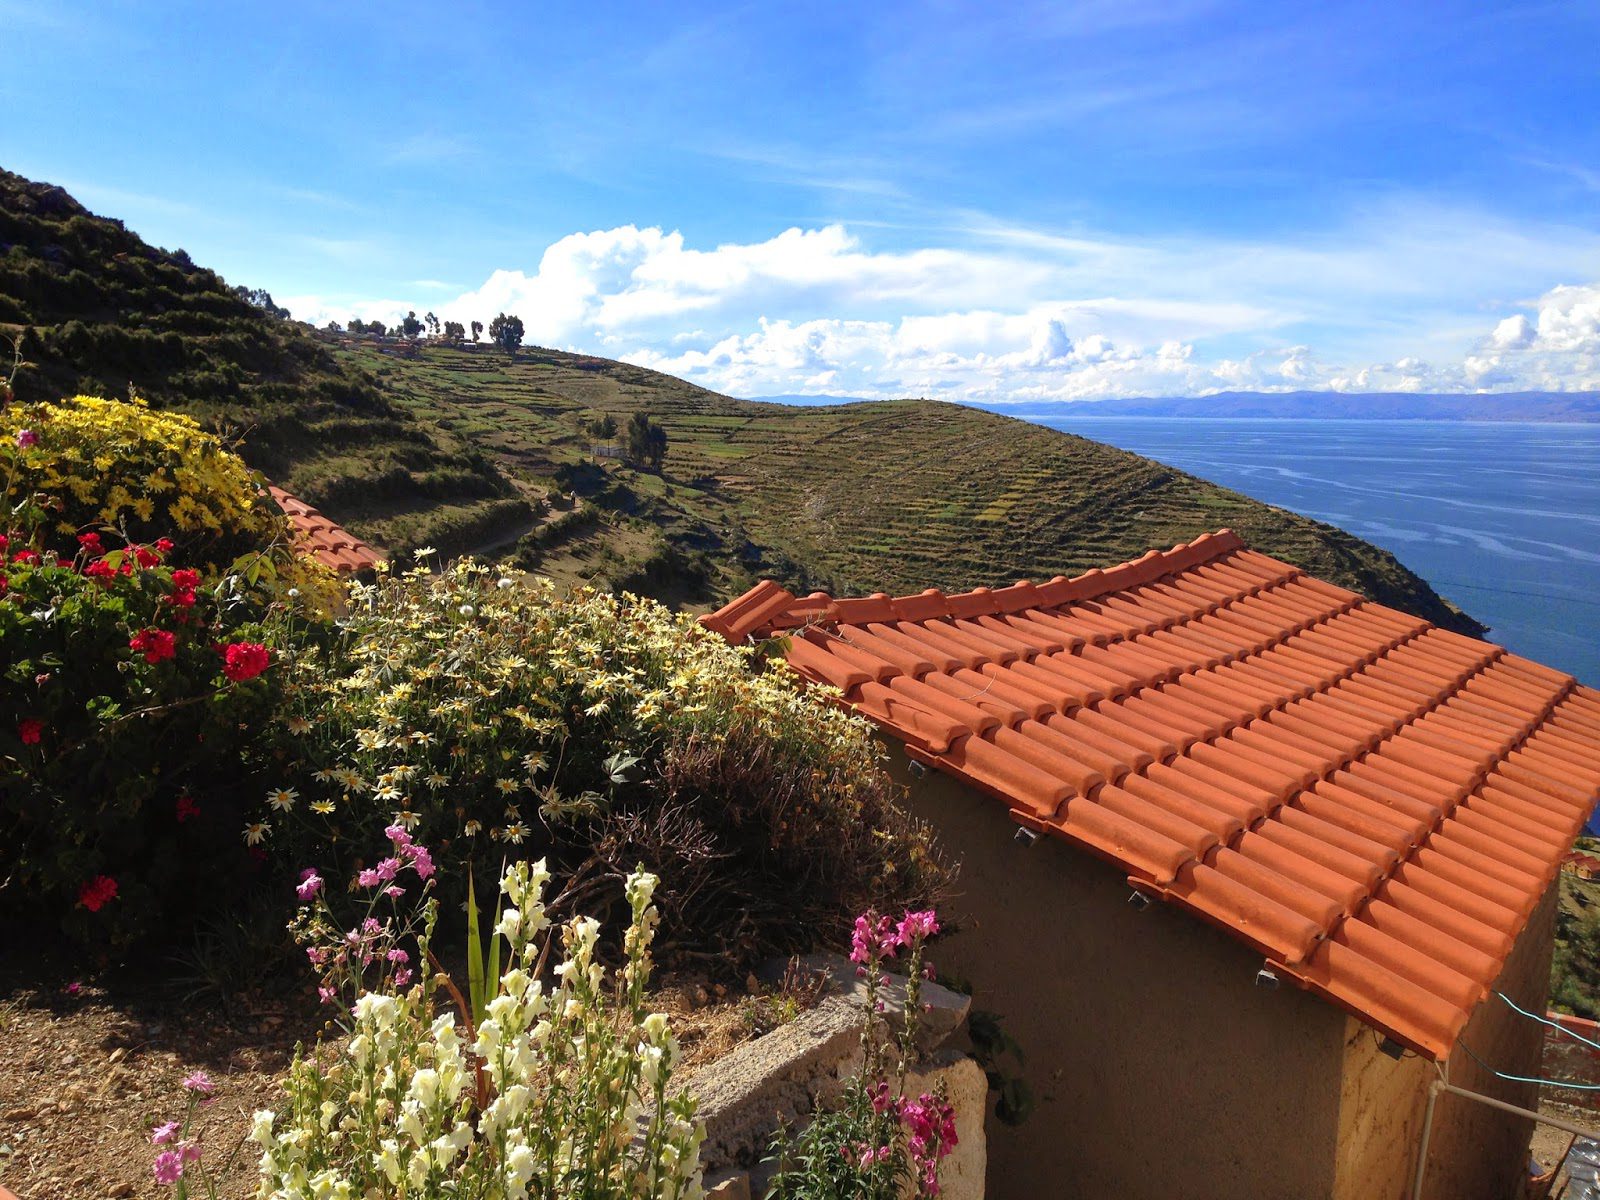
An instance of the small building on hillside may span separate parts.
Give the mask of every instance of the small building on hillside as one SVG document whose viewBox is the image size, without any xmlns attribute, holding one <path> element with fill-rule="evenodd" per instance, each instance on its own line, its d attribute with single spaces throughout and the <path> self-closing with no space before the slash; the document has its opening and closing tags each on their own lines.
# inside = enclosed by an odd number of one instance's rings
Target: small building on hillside
<svg viewBox="0 0 1600 1200">
<path fill-rule="evenodd" d="M 1437 1093 L 1425 1149 L 1424 1123 L 1435 1078 L 1526 1108 L 1537 1106 L 1537 1087 L 1500 1077 L 1539 1075 L 1543 1027 L 1514 1009 L 1545 1012 L 1559 866 L 1600 795 L 1600 694 L 1565 675 L 1307 576 L 1221 532 L 1108 570 L 955 595 L 797 596 L 766 582 L 702 622 L 735 642 L 784 635 L 789 664 L 881 728 L 916 813 L 932 821 L 962 863 L 962 893 L 949 908 L 960 925 L 935 956 L 1021 1044 L 1037 1109 L 1024 1125 L 990 1129 L 991 1197 L 1401 1200 L 1425 1155 L 1422 1195 L 1447 1200 L 1519 1196 L 1532 1122 L 1452 1093 Z"/>
<path fill-rule="evenodd" d="M 352 575 L 372 570 L 385 559 L 382 554 L 329 519 L 314 508 L 276 486 L 268 486 L 269 495 L 283 511 L 302 550 L 339 575 Z"/>
<path fill-rule="evenodd" d="M 1564 856 L 1561 868 L 1580 879 L 1592 880 L 1600 876 L 1600 859 L 1593 855 L 1574 850 Z"/>
</svg>

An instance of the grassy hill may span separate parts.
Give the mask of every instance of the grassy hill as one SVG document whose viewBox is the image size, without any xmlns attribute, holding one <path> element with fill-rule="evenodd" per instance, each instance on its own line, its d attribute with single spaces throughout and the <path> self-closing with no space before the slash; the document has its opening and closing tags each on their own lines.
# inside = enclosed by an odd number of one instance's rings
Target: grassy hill
<svg viewBox="0 0 1600 1200">
<path fill-rule="evenodd" d="M 847 592 L 955 589 L 1105 566 L 1228 525 L 1260 549 L 1381 600 L 1466 632 L 1481 630 L 1389 554 L 1351 535 L 1124 451 L 986 411 L 919 400 L 805 408 L 730 399 L 661 373 L 608 360 L 540 349 L 522 350 L 513 362 L 496 349 L 427 347 L 410 359 L 389 357 L 357 340 L 340 353 L 344 362 L 379 379 L 386 392 L 427 422 L 479 447 L 528 491 L 544 488 L 556 504 L 518 548 L 524 562 L 548 573 L 673 592 L 679 601 L 725 597 L 764 574 L 793 586 Z M 670 440 L 663 473 L 646 472 L 599 453 L 582 423 L 605 413 L 622 425 L 639 410 L 663 424 Z"/>
<path fill-rule="evenodd" d="M 554 576 L 637 590 L 685 605 L 710 605 L 766 574 L 795 587 L 849 592 L 963 588 L 1114 563 L 1228 525 L 1259 547 L 1332 580 L 1461 630 L 1479 629 L 1386 552 L 1344 533 L 1119 450 L 984 411 L 922 401 L 802 408 L 732 399 L 655 372 L 605 359 L 526 348 L 513 360 L 487 345 L 460 349 L 330 337 L 283 318 L 179 252 L 153 248 L 116 221 L 92 215 L 61 189 L 0 172 L 0 350 L 15 341 L 26 359 L 14 387 L 24 402 L 87 392 L 142 396 L 241 435 L 246 459 L 275 480 L 381 546 L 504 555 Z M 670 442 L 663 472 L 643 471 L 596 450 L 584 420 L 609 414 L 621 425 L 642 410 L 664 425 Z"/>
<path fill-rule="evenodd" d="M 311 503 L 347 516 L 366 533 L 386 542 L 469 540 L 527 514 L 526 504 L 490 461 L 470 445 L 429 428 L 388 398 L 370 377 L 337 360 L 309 331 L 250 302 L 213 272 L 195 265 L 184 252 L 156 249 L 115 221 L 92 215 L 63 190 L 0 170 L 0 359 L 17 343 L 27 362 L 15 377 L 15 394 L 25 402 L 87 392 L 116 396 L 137 392 L 155 406 L 188 411 L 215 428 L 242 433 L 248 461 Z M 11 364 L 0 361 L 0 379 Z"/>
</svg>

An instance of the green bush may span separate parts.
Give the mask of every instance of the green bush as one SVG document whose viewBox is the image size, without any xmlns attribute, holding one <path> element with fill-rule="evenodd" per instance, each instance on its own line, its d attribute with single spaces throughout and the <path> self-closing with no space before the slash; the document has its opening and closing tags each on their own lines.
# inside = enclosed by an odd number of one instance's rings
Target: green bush
<svg viewBox="0 0 1600 1200">
<path fill-rule="evenodd" d="M 239 742 L 266 728 L 275 702 L 277 672 L 267 669 L 277 655 L 282 621 L 235 576 L 210 580 L 163 562 L 165 546 L 131 546 L 102 553 L 94 536 L 70 561 L 12 546 L 0 583 L 0 764 L 0 876 L 14 897 L 10 910 L 61 920 L 69 931 L 87 941 L 123 943 L 160 929 L 164 916 L 218 904 L 251 864 L 237 833 L 244 803 L 239 793 Z"/>
<path fill-rule="evenodd" d="M 733 647 L 650 601 L 496 579 L 484 566 L 463 561 L 434 576 L 420 570 L 352 588 L 351 610 L 333 646 L 298 657 L 290 672 L 285 712 L 305 733 L 279 749 L 273 792 L 294 797 L 282 812 L 261 804 L 249 835 L 291 861 L 353 866 L 352 855 L 396 822 L 429 843 L 460 887 L 468 863 L 544 855 L 567 885 L 556 906 L 580 902 L 593 912 L 618 899 L 617 882 L 639 862 L 671 883 L 659 898 L 674 952 L 721 958 L 730 965 L 843 932 L 864 907 L 926 900 L 947 878 L 926 831 L 901 811 L 867 726 L 814 691 L 801 691 L 788 671 Z"/>
</svg>

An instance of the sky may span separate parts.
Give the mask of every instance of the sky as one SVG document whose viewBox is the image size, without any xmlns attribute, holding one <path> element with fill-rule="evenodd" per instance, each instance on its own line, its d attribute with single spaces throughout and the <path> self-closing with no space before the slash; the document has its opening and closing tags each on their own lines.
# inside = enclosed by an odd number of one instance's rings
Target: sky
<svg viewBox="0 0 1600 1200">
<path fill-rule="evenodd" d="M 1592 3 L 1212 3 L 1205 0 L 1086 0 L 1080 3 L 502 3 L 346 5 L 0 0 L 0 167 L 65 186 L 92 209 L 274 298 L 312 323 L 419 315 L 486 323 L 501 310 L 523 317 L 529 342 L 627 359 L 736 395 L 923 396 L 994 403 L 1244 390 L 1481 391 L 1600 389 L 1600 7 Z"/>
</svg>

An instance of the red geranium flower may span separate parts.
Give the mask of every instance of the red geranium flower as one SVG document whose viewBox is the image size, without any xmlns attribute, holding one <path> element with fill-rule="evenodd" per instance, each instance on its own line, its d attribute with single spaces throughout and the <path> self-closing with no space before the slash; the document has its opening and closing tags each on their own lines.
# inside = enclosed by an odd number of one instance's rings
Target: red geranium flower
<svg viewBox="0 0 1600 1200">
<path fill-rule="evenodd" d="M 140 567 L 146 569 L 153 567 L 161 561 L 161 555 L 156 551 L 150 548 L 142 546 L 131 546 L 130 550 Z"/>
<path fill-rule="evenodd" d="M 130 639 L 129 645 L 132 650 L 144 654 L 147 663 L 154 664 L 175 657 L 175 635 L 169 631 L 150 629 L 144 629 Z"/>
<path fill-rule="evenodd" d="M 9 537 L 3 534 L 0 534 L 0 551 L 3 551 L 9 547 Z"/>
<path fill-rule="evenodd" d="M 174 543 L 169 539 L 165 537 L 160 537 L 154 543 L 156 550 L 163 554 L 169 553 L 174 547 Z"/>
<path fill-rule="evenodd" d="M 108 582 L 114 579 L 116 573 L 107 560 L 101 558 L 88 563 L 83 570 L 83 574 L 87 577 L 96 579 L 104 582 Z"/>
<path fill-rule="evenodd" d="M 18 722 L 18 734 L 23 744 L 28 745 L 40 744 L 45 723 L 37 718 L 24 718 Z"/>
<path fill-rule="evenodd" d="M 92 912 L 97 912 L 118 895 L 118 885 L 115 879 L 101 874 L 83 885 L 80 891 L 78 903 Z"/>
<path fill-rule="evenodd" d="M 176 803 L 176 818 L 179 824 L 200 815 L 200 808 L 191 796 L 186 793 L 179 796 Z"/>
<path fill-rule="evenodd" d="M 177 569 L 172 572 L 172 584 L 176 589 L 185 590 L 194 590 L 200 582 L 200 575 L 198 571 L 193 569 Z"/>
<path fill-rule="evenodd" d="M 29 549 L 25 549 L 12 556 L 12 562 L 20 564 L 37 563 L 40 557 L 36 551 Z"/>
<path fill-rule="evenodd" d="M 77 540 L 83 550 L 96 559 L 105 553 L 99 533 L 89 532 L 78 536 Z"/>
<path fill-rule="evenodd" d="M 267 669 L 270 664 L 270 653 L 264 645 L 256 643 L 239 642 L 227 645 L 223 650 L 224 658 L 223 674 L 229 679 L 236 682 L 244 681 L 254 678 Z"/>
</svg>

